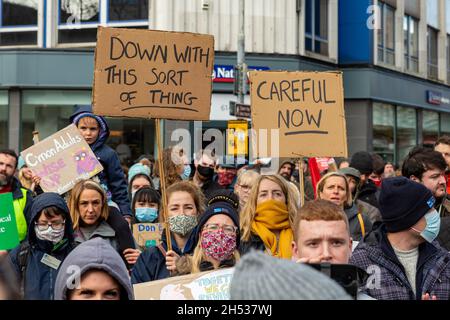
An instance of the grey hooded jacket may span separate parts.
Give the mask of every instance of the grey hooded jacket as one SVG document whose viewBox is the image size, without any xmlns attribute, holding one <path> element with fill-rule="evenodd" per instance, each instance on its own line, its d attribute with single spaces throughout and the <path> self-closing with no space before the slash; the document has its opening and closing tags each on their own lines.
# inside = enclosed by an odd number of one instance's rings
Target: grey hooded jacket
<svg viewBox="0 0 450 320">
<path fill-rule="evenodd" d="M 121 300 L 134 300 L 134 295 L 129 275 L 126 267 L 121 257 L 108 241 L 101 238 L 95 238 L 82 243 L 73 250 L 66 258 L 61 266 L 56 279 L 54 300 L 67 300 L 67 284 L 74 284 L 76 277 L 80 277 L 88 271 L 94 269 L 102 270 L 106 272 L 117 281 L 122 288 Z"/>
</svg>

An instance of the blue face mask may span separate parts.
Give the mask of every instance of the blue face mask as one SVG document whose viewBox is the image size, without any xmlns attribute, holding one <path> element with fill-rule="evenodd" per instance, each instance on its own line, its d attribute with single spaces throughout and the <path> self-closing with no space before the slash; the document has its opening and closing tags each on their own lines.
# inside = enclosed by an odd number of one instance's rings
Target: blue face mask
<svg viewBox="0 0 450 320">
<path fill-rule="evenodd" d="M 184 167 L 184 171 L 182 175 L 181 173 L 181 178 L 184 180 L 188 180 L 190 176 L 191 172 L 191 166 L 189 165 L 185 165 Z"/>
<path fill-rule="evenodd" d="M 136 219 L 140 222 L 153 222 L 157 219 L 158 215 L 158 210 L 155 208 L 151 208 L 145 207 L 143 208 L 136 208 L 135 213 Z"/>
<path fill-rule="evenodd" d="M 420 234 L 426 241 L 430 243 L 434 241 L 438 235 L 440 230 L 440 214 L 435 210 L 431 211 L 425 215 L 426 222 L 426 226 L 425 228 Z M 419 231 L 413 228 L 412 228 L 414 231 L 419 232 Z"/>
</svg>

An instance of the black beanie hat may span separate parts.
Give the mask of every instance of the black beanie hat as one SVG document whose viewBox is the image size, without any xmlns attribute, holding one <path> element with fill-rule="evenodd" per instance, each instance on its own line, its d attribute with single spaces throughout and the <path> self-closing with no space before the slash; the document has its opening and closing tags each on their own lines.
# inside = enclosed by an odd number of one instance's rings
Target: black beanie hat
<svg viewBox="0 0 450 320">
<path fill-rule="evenodd" d="M 431 192 L 423 185 L 403 177 L 396 177 L 383 180 L 379 199 L 380 211 L 388 232 L 397 232 L 406 230 L 413 226 L 433 207 L 435 200 Z"/>
<path fill-rule="evenodd" d="M 373 171 L 373 167 L 372 158 L 371 154 L 365 151 L 359 151 L 354 154 L 351 159 L 350 164 L 349 166 L 358 170 L 363 174 L 371 174 Z"/>
<path fill-rule="evenodd" d="M 240 228 L 239 219 L 239 215 L 237 211 L 229 202 L 221 201 L 217 201 L 208 206 L 203 214 L 199 218 L 199 220 L 195 230 L 194 229 L 195 234 L 194 243 L 197 244 L 200 237 L 200 234 L 204 225 L 211 217 L 215 215 L 222 214 L 226 215 L 231 218 L 233 222 L 237 228 L 236 243 L 236 247 L 239 248 L 240 241 L 240 237 L 239 226 Z"/>
</svg>

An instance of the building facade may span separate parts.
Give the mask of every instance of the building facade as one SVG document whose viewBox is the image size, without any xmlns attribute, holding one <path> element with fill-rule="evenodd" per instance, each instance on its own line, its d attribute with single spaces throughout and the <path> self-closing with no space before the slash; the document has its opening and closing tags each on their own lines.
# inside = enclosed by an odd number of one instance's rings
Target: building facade
<svg viewBox="0 0 450 320">
<path fill-rule="evenodd" d="M 342 70 L 344 74 L 344 86 L 349 154 L 359 150 L 376 151 L 388 160 L 399 163 L 410 147 L 419 143 L 431 143 L 441 134 L 450 132 L 450 50 L 450 0 L 245 0 L 245 33 L 246 62 L 249 67 L 267 70 Z M 93 60 L 97 25 L 205 33 L 214 35 L 216 52 L 210 122 L 165 121 L 165 144 L 173 143 L 171 135 L 174 128 L 185 128 L 192 133 L 212 128 L 225 132 L 227 121 L 237 119 L 229 113 L 229 102 L 237 100 L 233 93 L 233 67 L 236 63 L 238 28 L 238 0 L 0 0 L 0 147 L 9 147 L 21 150 L 32 145 L 32 131 L 37 130 L 43 138 L 66 126 L 76 104 L 90 104 L 93 75 Z M 154 123 L 148 120 L 110 118 L 111 137 L 108 143 L 118 150 L 122 158 L 132 160 L 144 153 L 154 154 Z"/>
</svg>

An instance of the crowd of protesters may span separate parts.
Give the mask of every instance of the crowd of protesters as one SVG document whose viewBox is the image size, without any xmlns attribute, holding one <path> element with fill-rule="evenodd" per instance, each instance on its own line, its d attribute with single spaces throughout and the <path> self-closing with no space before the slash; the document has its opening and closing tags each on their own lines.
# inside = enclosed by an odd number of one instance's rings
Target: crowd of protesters
<svg viewBox="0 0 450 320">
<path fill-rule="evenodd" d="M 327 263 L 353 266 L 367 275 L 358 282 L 357 299 L 450 300 L 450 137 L 443 136 L 436 141 L 434 148 L 418 146 L 411 150 L 399 168 L 377 155 L 364 151 L 354 153 L 350 159 L 337 158 L 316 177 L 308 159 L 279 159 L 279 170 L 265 175 L 262 163 L 232 163 L 203 150 L 196 152 L 191 165 L 182 149 L 170 148 L 163 150 L 164 182 L 159 175 L 160 160 L 143 155 L 125 172 L 116 152 L 106 145 L 109 135 L 108 124 L 104 118 L 93 114 L 89 106 L 81 106 L 71 118 L 105 170 L 88 180 L 81 180 L 65 195 L 42 191 L 39 185 L 40 179 L 13 150 L 0 150 L 0 194 L 11 192 L 20 245 L 12 250 L 0 252 L 0 299 L 39 299 L 76 300 L 83 299 L 134 300 L 132 285 L 182 275 L 236 266 L 230 291 L 232 299 L 348 299 L 349 295 L 342 288 L 308 266 Z M 131 229 L 134 223 L 164 223 L 170 231 L 170 242 L 163 231 L 161 244 L 139 247 Z M 166 187 L 166 218 L 161 210 L 164 206 L 160 190 L 163 183 Z"/>
</svg>

